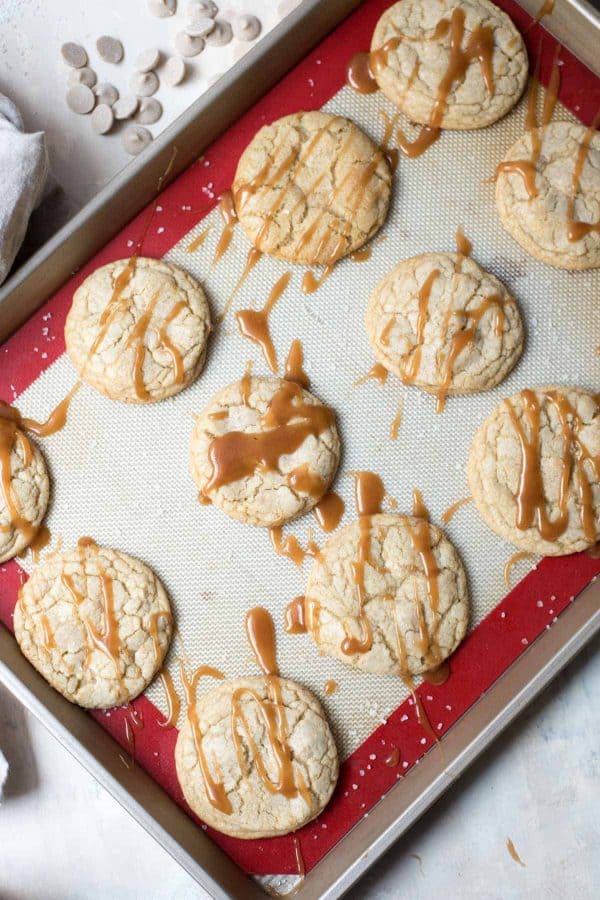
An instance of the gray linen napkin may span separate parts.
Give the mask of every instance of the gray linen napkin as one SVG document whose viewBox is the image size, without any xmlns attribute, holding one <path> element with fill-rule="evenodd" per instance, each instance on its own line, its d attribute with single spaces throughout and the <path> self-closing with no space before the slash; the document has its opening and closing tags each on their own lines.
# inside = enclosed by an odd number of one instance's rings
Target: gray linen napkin
<svg viewBox="0 0 600 900">
<path fill-rule="evenodd" d="M 31 213 L 41 200 L 48 173 L 48 159 L 44 132 L 26 134 L 23 130 L 23 122 L 16 106 L 4 95 L 0 94 L 0 285 L 6 277 L 24 238 Z"/>
</svg>

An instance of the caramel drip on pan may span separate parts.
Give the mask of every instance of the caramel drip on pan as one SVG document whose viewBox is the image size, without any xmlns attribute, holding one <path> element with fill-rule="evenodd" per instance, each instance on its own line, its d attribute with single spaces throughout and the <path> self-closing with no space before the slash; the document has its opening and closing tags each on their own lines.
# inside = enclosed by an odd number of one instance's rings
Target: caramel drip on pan
<svg viewBox="0 0 600 900">
<path fill-rule="evenodd" d="M 537 109 L 539 86 L 539 73 L 541 54 L 539 54 L 529 92 L 526 119 L 526 129 L 531 132 L 532 154 L 530 159 L 505 160 L 496 167 L 496 178 L 500 173 L 518 174 L 522 179 L 530 200 L 538 196 L 539 191 L 536 184 L 537 166 L 541 155 L 543 130 L 550 122 L 553 114 L 560 86 L 560 71 L 558 63 L 561 47 L 559 44 L 555 51 L 549 83 L 544 98 L 540 123 L 538 125 Z"/>
<path fill-rule="evenodd" d="M 446 660 L 435 668 L 423 673 L 422 677 L 424 681 L 434 686 L 440 686 L 447 682 L 450 675 L 450 667 L 448 661 Z"/>
<path fill-rule="evenodd" d="M 41 551 L 47 547 L 50 543 L 52 538 L 51 533 L 47 526 L 41 525 L 36 534 L 29 545 L 32 555 L 32 561 L 37 564 L 39 560 Z"/>
<path fill-rule="evenodd" d="M 347 82 L 349 86 L 359 93 L 364 94 L 375 93 L 379 88 L 371 67 L 370 53 L 367 51 L 362 51 L 353 55 L 350 60 L 347 69 Z"/>
<path fill-rule="evenodd" d="M 345 504 L 341 497 L 333 492 L 329 492 L 323 497 L 313 509 L 313 513 L 319 525 L 324 532 L 329 533 L 336 529 L 345 511 Z"/>
<path fill-rule="evenodd" d="M 208 800 L 214 808 L 227 815 L 231 814 L 233 810 L 221 781 L 213 779 L 203 747 L 203 737 L 200 727 L 196 703 L 196 689 L 200 678 L 208 676 L 217 679 L 223 679 L 223 673 L 218 670 L 208 666 L 200 666 L 189 678 L 182 663 L 180 662 L 181 678 L 186 698 L 187 712 L 187 717 L 191 730 Z"/>
<path fill-rule="evenodd" d="M 544 0 L 538 12 L 535 17 L 523 32 L 523 35 L 527 33 L 545 17 L 552 14 L 555 6 L 556 0 Z"/>
<path fill-rule="evenodd" d="M 203 244 L 211 230 L 211 226 L 208 226 L 187 246 L 186 251 L 189 253 L 195 252 Z"/>
<path fill-rule="evenodd" d="M 400 752 L 398 748 L 394 747 L 384 761 L 385 765 L 389 767 L 395 767 L 399 764 L 400 760 Z"/>
<path fill-rule="evenodd" d="M 365 584 L 365 568 L 367 564 L 373 565 L 370 552 L 372 516 L 381 512 L 381 507 L 385 494 L 383 483 L 379 476 L 369 471 L 359 471 L 351 473 L 355 480 L 355 499 L 358 516 L 359 536 L 356 559 L 352 562 L 352 566 L 358 601 L 359 611 L 357 617 L 361 633 L 359 637 L 347 633 L 341 644 L 342 653 L 349 655 L 368 652 L 372 646 L 372 632 L 370 622 L 364 611 L 364 606 L 367 600 Z"/>
<path fill-rule="evenodd" d="M 397 411 L 390 425 L 390 429 L 389 434 L 391 440 L 396 441 L 398 437 L 400 426 L 401 426 L 403 409 L 403 404 L 402 399 L 398 405 Z"/>
<path fill-rule="evenodd" d="M 174 685 L 172 677 L 168 671 L 165 669 L 159 673 L 159 677 L 164 690 L 165 696 L 167 703 L 167 716 L 165 720 L 158 722 L 159 727 L 166 728 L 176 727 L 180 711 L 180 701 Z"/>
<path fill-rule="evenodd" d="M 269 529 L 270 538 L 274 549 L 277 554 L 290 559 L 297 567 L 301 566 L 307 556 L 318 558 L 320 557 L 320 549 L 316 543 L 309 539 L 306 548 L 303 548 L 297 538 L 293 535 L 289 535 L 283 538 L 283 526 L 275 526 Z"/>
<path fill-rule="evenodd" d="M 511 587 L 511 577 L 512 570 L 516 564 L 522 560 L 535 558 L 534 554 L 527 551 L 520 551 L 513 554 L 507 561 L 504 567 L 503 575 L 506 586 L 509 588 Z"/>
<path fill-rule="evenodd" d="M 447 524 L 453 517 L 459 508 L 463 506 L 472 501 L 472 497 L 468 496 L 460 499 L 450 506 L 442 515 L 441 519 L 442 523 Z"/>
<path fill-rule="evenodd" d="M 281 457 L 296 452 L 310 435 L 317 437 L 330 426 L 334 418 L 333 411 L 325 406 L 309 404 L 304 400 L 301 388 L 294 382 L 286 381 L 274 395 L 267 410 L 260 420 L 260 424 L 265 430 L 250 433 L 232 431 L 214 438 L 209 447 L 209 457 L 212 467 L 212 473 L 203 490 L 204 495 L 213 490 L 251 475 L 259 469 L 278 472 L 278 464 Z"/>
<path fill-rule="evenodd" d="M 303 367 L 304 360 L 302 344 L 299 339 L 294 339 L 291 344 L 290 349 L 285 364 L 285 379 L 297 383 L 301 387 L 307 389 L 310 385 L 310 381 Z"/>
<path fill-rule="evenodd" d="M 324 691 L 327 695 L 331 695 L 335 693 L 338 689 L 338 685 L 336 681 L 332 679 L 328 679 L 325 683 L 324 687 Z"/>
<path fill-rule="evenodd" d="M 558 516 L 551 521 L 547 510 L 541 462 L 540 428 L 541 410 L 540 403 L 532 390 L 525 390 L 520 393 L 524 416 L 520 419 L 511 403 L 505 400 L 508 413 L 519 442 L 521 453 L 519 481 L 516 498 L 517 510 L 515 525 L 522 531 L 535 526 L 543 539 L 550 541 L 556 541 L 567 529 L 569 518 L 568 502 L 569 498 L 569 487 L 572 474 L 577 478 L 581 525 L 587 542 L 596 542 L 595 510 L 592 488 L 585 466 L 586 462 L 600 478 L 600 460 L 592 456 L 579 437 L 582 421 L 565 396 L 557 391 L 548 391 L 544 397 L 554 408 L 559 419 L 563 444 L 558 502 Z"/>
<path fill-rule="evenodd" d="M 463 8 L 457 7 L 452 12 L 449 19 L 441 19 L 429 38 L 424 39 L 430 41 L 438 41 L 450 33 L 450 52 L 447 68 L 438 86 L 436 98 L 427 124 L 422 126 L 416 138 L 411 141 L 398 129 L 398 139 L 400 148 L 404 154 L 411 158 L 419 156 L 438 139 L 450 92 L 455 84 L 463 81 L 470 65 L 474 61 L 478 61 L 489 97 L 494 96 L 495 88 L 493 73 L 493 53 L 494 47 L 493 30 L 487 26 L 479 26 L 472 31 L 463 50 L 462 44 L 465 33 L 465 14 Z M 389 40 L 380 48 L 370 53 L 370 66 L 374 73 L 387 65 L 389 55 L 405 40 L 411 40 L 407 35 L 399 34 Z M 422 38 L 413 38 L 412 40 L 423 40 Z"/>
<path fill-rule="evenodd" d="M 228 190 L 223 193 L 219 200 L 219 210 L 224 222 L 224 227 L 216 247 L 212 265 L 216 266 L 229 247 L 233 236 L 233 230 L 238 221 L 232 190 Z"/>
<path fill-rule="evenodd" d="M 0 402 L 0 420 L 6 420 L 12 422 L 20 429 L 34 434 L 39 437 L 46 437 L 55 434 L 65 426 L 71 401 L 73 397 L 82 385 L 78 380 L 74 386 L 49 415 L 45 422 L 40 422 L 23 416 L 16 407 Z"/>
<path fill-rule="evenodd" d="M 412 505 L 412 516 L 429 520 L 429 512 L 424 502 L 421 491 L 415 488 L 412 493 L 413 500 Z"/>
<path fill-rule="evenodd" d="M 284 618 L 284 623 L 285 631 L 290 634 L 298 634 L 307 632 L 305 597 L 301 595 L 292 600 L 286 607 Z"/>
<path fill-rule="evenodd" d="M 457 252 L 464 256 L 469 257 L 473 248 L 472 242 L 467 239 L 460 225 L 456 230 L 455 237 Z"/>
<path fill-rule="evenodd" d="M 277 356 L 270 333 L 269 322 L 269 314 L 288 286 L 291 276 L 291 272 L 286 272 L 278 280 L 272 289 L 264 306 L 261 310 L 243 309 L 236 312 L 236 319 L 240 332 L 251 341 L 259 345 L 263 353 L 265 360 L 273 373 L 278 372 Z"/>
<path fill-rule="evenodd" d="M 372 367 L 366 374 L 355 381 L 353 385 L 358 386 L 371 379 L 376 380 L 381 385 L 385 384 L 389 373 L 387 369 L 380 363 L 375 363 Z"/>
<path fill-rule="evenodd" d="M 276 643 L 274 626 L 272 618 L 267 610 L 262 607 L 255 607 L 248 612 L 245 619 L 245 628 L 247 640 L 262 671 L 266 675 L 277 675 L 278 671 L 276 655 Z"/>
<path fill-rule="evenodd" d="M 226 317 L 234 299 L 250 273 L 262 256 L 262 252 L 253 246 L 248 251 L 245 266 L 226 302 L 222 312 L 216 318 L 216 323 L 220 324 Z"/>
</svg>

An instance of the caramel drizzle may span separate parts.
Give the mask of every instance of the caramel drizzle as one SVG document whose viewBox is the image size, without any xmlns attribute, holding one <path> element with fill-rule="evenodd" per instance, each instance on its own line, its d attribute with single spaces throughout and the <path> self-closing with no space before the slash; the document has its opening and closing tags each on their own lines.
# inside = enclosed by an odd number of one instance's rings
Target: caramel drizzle
<svg viewBox="0 0 600 900">
<path fill-rule="evenodd" d="M 456 230 L 455 237 L 457 251 L 461 256 L 469 257 L 473 249 L 472 243 L 465 235 L 460 225 Z"/>
<path fill-rule="evenodd" d="M 211 677 L 219 680 L 224 678 L 223 672 L 208 666 L 200 666 L 189 678 L 181 661 L 180 662 L 180 672 L 186 700 L 187 710 L 187 718 L 192 732 L 196 753 L 200 767 L 208 800 L 214 808 L 227 815 L 232 813 L 233 809 L 222 782 L 213 778 L 203 747 L 203 738 L 198 717 L 196 702 L 196 695 L 197 685 L 201 677 Z"/>
<path fill-rule="evenodd" d="M 425 328 L 429 313 L 429 302 L 434 283 L 440 274 L 440 270 L 434 268 L 426 278 L 418 293 L 418 312 L 415 345 L 410 353 L 401 360 L 401 378 L 406 383 L 414 383 L 419 370 L 425 334 Z M 386 347 L 389 343 L 389 336 L 395 322 L 393 316 L 386 324 L 381 336 L 381 341 Z"/>
<path fill-rule="evenodd" d="M 411 38 L 402 34 L 390 39 L 380 48 L 370 54 L 370 66 L 376 74 L 378 69 L 386 66 L 389 56 L 404 40 L 437 41 L 450 34 L 450 52 L 447 68 L 438 86 L 436 98 L 427 124 L 422 126 L 414 140 L 410 140 L 398 129 L 397 134 L 400 148 L 404 154 L 411 158 L 419 156 L 439 138 L 441 127 L 449 96 L 454 85 L 464 79 L 471 62 L 478 60 L 488 94 L 493 98 L 495 91 L 492 62 L 494 45 L 493 30 L 487 26 L 479 26 L 473 30 L 463 50 L 462 45 L 465 32 L 465 14 L 462 8 L 458 7 L 453 10 L 449 19 L 441 19 L 430 36 L 426 38 Z"/>
<path fill-rule="evenodd" d="M 403 404 L 402 399 L 398 405 L 397 411 L 390 425 L 390 430 L 389 435 L 391 440 L 396 441 L 398 437 L 399 431 L 402 421 L 403 408 Z"/>
<path fill-rule="evenodd" d="M 247 613 L 245 624 L 247 637 L 259 665 L 265 676 L 267 698 L 263 700 L 254 689 L 241 687 L 235 690 L 232 695 L 231 720 L 232 733 L 240 770 L 248 778 L 248 765 L 238 726 L 245 732 L 246 741 L 258 775 L 269 793 L 282 795 L 289 800 L 301 796 L 310 808 L 313 803 L 299 772 L 297 781 L 295 776 L 292 752 L 288 742 L 288 729 L 276 657 L 275 632 L 271 616 L 265 608 L 257 607 Z M 277 776 L 274 781 L 269 776 L 262 753 L 255 740 L 245 715 L 241 701 L 243 697 L 249 697 L 256 702 L 259 714 L 263 721 L 277 771 Z"/>
<path fill-rule="evenodd" d="M 596 541 L 595 509 L 591 484 L 585 469 L 586 461 L 594 469 L 596 476 L 600 478 L 600 459 L 592 456 L 578 437 L 582 424 L 581 419 L 564 395 L 555 390 L 545 393 L 545 398 L 555 409 L 560 422 L 563 442 L 557 518 L 552 522 L 548 516 L 541 464 L 540 431 L 541 408 L 535 393 L 530 390 L 523 390 L 520 395 L 524 418 L 529 428 L 529 435 L 510 401 L 505 401 L 510 419 L 519 441 L 521 452 L 521 462 L 516 501 L 517 506 L 516 527 L 523 531 L 534 526 L 545 540 L 556 541 L 568 527 L 569 513 L 568 507 L 569 487 L 572 473 L 577 476 L 581 524 L 586 540 L 591 543 Z"/>
<path fill-rule="evenodd" d="M 216 318 L 216 323 L 219 324 L 225 319 L 230 309 L 234 299 L 250 273 L 262 256 L 262 252 L 255 247 L 251 247 L 248 252 L 245 265 L 233 289 L 226 302 L 222 312 Z"/>
<path fill-rule="evenodd" d="M 355 499 L 358 516 L 359 536 L 356 559 L 352 563 L 358 603 L 358 614 L 356 618 L 359 625 L 360 636 L 351 635 L 345 628 L 346 635 L 341 644 L 341 651 L 346 655 L 368 652 L 372 646 L 372 631 L 370 622 L 364 610 L 367 599 L 365 583 L 365 566 L 374 564 L 371 557 L 372 516 L 381 513 L 381 507 L 385 494 L 383 483 L 379 476 L 369 471 L 351 472 L 355 480 Z"/>
<path fill-rule="evenodd" d="M 160 610 L 151 615 L 148 620 L 147 625 L 148 630 L 152 639 L 155 658 L 158 662 L 160 658 L 161 652 L 158 629 L 158 622 L 161 617 L 171 622 L 172 618 L 170 611 L 164 610 Z"/>
<path fill-rule="evenodd" d="M 300 567 L 303 563 L 306 557 L 319 558 L 321 554 L 320 548 L 313 540 L 309 539 L 304 549 L 300 543 L 294 535 L 288 535 L 283 539 L 283 526 L 275 526 L 269 529 L 270 536 L 273 548 L 277 554 L 291 560 L 296 566 Z"/>
<path fill-rule="evenodd" d="M 224 226 L 216 248 L 212 263 L 215 267 L 229 248 L 232 238 L 234 228 L 238 221 L 232 190 L 228 190 L 223 193 L 219 200 L 219 210 L 224 222 Z"/>
<path fill-rule="evenodd" d="M 514 861 L 522 867 L 526 867 L 526 865 L 521 859 L 511 839 L 507 837 L 506 843 L 506 847 L 510 855 Z M 553 5 L 554 0 L 551 0 Z"/>
<path fill-rule="evenodd" d="M 72 399 L 81 386 L 81 382 L 79 380 L 59 403 L 44 422 L 39 422 L 33 419 L 22 416 L 17 408 L 0 401 L 0 420 L 6 420 L 14 423 L 16 427 L 40 437 L 48 437 L 58 432 L 66 425 L 69 408 Z"/>
<path fill-rule="evenodd" d="M 567 211 L 568 239 L 571 242 L 579 241 L 591 233 L 600 234 L 600 219 L 594 223 L 583 222 L 575 219 L 575 204 L 577 195 L 579 191 L 582 173 L 592 139 L 600 123 L 600 110 L 594 118 L 590 126 L 586 131 L 583 139 L 579 147 L 573 172 L 571 194 L 569 198 Z"/>
<path fill-rule="evenodd" d="M 344 254 L 354 215 L 361 204 L 365 193 L 381 159 L 385 157 L 384 152 L 378 149 L 360 177 L 357 184 L 352 168 L 348 172 L 331 193 L 326 203 L 326 208 L 331 208 L 336 198 L 349 183 L 348 194 L 352 196 L 347 218 L 344 222 L 342 231 L 337 234 L 332 250 L 328 255 L 328 260 L 321 274 L 318 279 L 311 270 L 304 274 L 302 282 L 302 291 L 306 294 L 314 293 L 330 276 L 336 263 Z M 329 247 L 332 235 L 336 233 L 327 227 L 318 246 L 317 255 L 321 256 Z M 312 225 L 321 223 L 321 218 L 317 218 Z"/>
<path fill-rule="evenodd" d="M 192 253 L 196 251 L 205 241 L 207 237 L 211 230 L 211 226 L 207 226 L 187 247 L 186 250 L 188 253 Z"/>
<path fill-rule="evenodd" d="M 98 350 L 107 335 L 110 326 L 116 315 L 127 307 L 127 303 L 123 298 L 123 294 L 135 273 L 138 258 L 136 253 L 128 261 L 125 267 L 116 278 L 113 293 L 99 318 L 99 330 L 88 352 L 81 373 L 83 378 L 91 359 Z M 126 350 L 133 348 L 133 367 L 132 374 L 136 396 L 141 400 L 147 400 L 149 396 L 143 377 L 143 368 L 146 352 L 144 340 L 151 323 L 152 315 L 160 297 L 160 289 L 151 298 L 148 305 L 135 323 L 124 346 Z M 163 322 L 155 327 L 161 344 L 171 355 L 176 383 L 181 384 L 184 377 L 182 356 L 167 336 L 166 330 L 176 316 L 189 305 L 185 302 L 179 300 L 166 316 Z"/>
<path fill-rule="evenodd" d="M 544 0 L 538 12 L 535 17 L 527 27 L 523 33 L 526 34 L 545 17 L 552 14 L 555 6 L 556 0 Z"/>
<path fill-rule="evenodd" d="M 269 314 L 288 286 L 291 276 L 291 272 L 286 272 L 278 280 L 272 289 L 264 306 L 261 310 L 243 309 L 236 312 L 236 319 L 240 332 L 251 341 L 260 346 L 265 360 L 273 373 L 278 372 L 277 355 L 270 333 L 269 322 Z"/>
<path fill-rule="evenodd" d="M 544 96 L 541 119 L 538 126 L 537 112 L 539 85 L 539 74 L 541 55 L 539 53 L 529 92 L 526 119 L 526 129 L 531 132 L 532 154 L 530 159 L 505 160 L 496 167 L 496 179 L 501 173 L 517 174 L 521 177 L 530 200 L 538 196 L 539 191 L 536 183 L 537 167 L 541 154 L 543 129 L 548 125 L 552 118 L 560 86 L 559 55 L 562 46 L 558 45 L 555 51 L 549 83 Z"/>
<path fill-rule="evenodd" d="M 212 468 L 211 476 L 202 491 L 205 495 L 218 488 L 249 476 L 259 469 L 277 472 L 281 456 L 295 453 L 309 436 L 317 437 L 330 426 L 334 418 L 333 411 L 326 406 L 309 404 L 304 399 L 302 389 L 295 382 L 285 381 L 273 397 L 267 410 L 260 420 L 260 424 L 265 430 L 249 433 L 233 430 L 211 440 L 208 453 Z"/>
<path fill-rule="evenodd" d="M 294 599 L 287 605 L 284 616 L 284 626 L 286 633 L 293 634 L 307 633 L 306 607 L 305 603 L 306 599 L 302 594 Z"/>
<path fill-rule="evenodd" d="M 511 578 L 512 570 L 516 564 L 522 560 L 535 558 L 535 554 L 525 551 L 520 551 L 513 554 L 507 561 L 504 567 L 503 575 L 506 586 L 509 588 L 511 587 Z"/>
<path fill-rule="evenodd" d="M 313 514 L 322 530 L 327 533 L 334 531 L 337 527 L 344 513 L 345 505 L 341 497 L 333 492 L 329 492 L 321 498 L 321 499 L 313 509 Z"/>
<path fill-rule="evenodd" d="M 463 506 L 472 501 L 472 497 L 468 496 L 460 499 L 450 506 L 442 515 L 441 519 L 442 523 L 447 524 L 453 517 L 459 508 Z"/>
<path fill-rule="evenodd" d="M 376 380 L 381 385 L 385 384 L 389 373 L 387 369 L 380 363 L 375 363 L 369 371 L 354 382 L 354 386 L 359 386 L 371 379 Z"/>
<path fill-rule="evenodd" d="M 172 677 L 168 671 L 165 669 L 158 674 L 164 691 L 167 704 L 167 718 L 158 722 L 159 727 L 164 728 L 169 728 L 176 727 L 180 711 L 180 699 L 175 689 Z"/>
<path fill-rule="evenodd" d="M 5 530 L 14 529 L 20 532 L 29 545 L 37 532 L 37 527 L 24 517 L 18 506 L 17 499 L 13 491 L 11 456 L 16 444 L 20 444 L 23 454 L 25 467 L 31 462 L 32 456 L 31 446 L 25 434 L 17 428 L 14 422 L 9 419 L 0 418 L 0 483 L 5 506 L 9 520 L 8 525 Z"/>
<path fill-rule="evenodd" d="M 303 367 L 304 362 L 304 358 L 302 345 L 299 339 L 294 339 L 291 344 L 290 349 L 285 364 L 285 379 L 296 383 L 301 387 L 307 389 L 310 385 L 310 381 Z"/>
<path fill-rule="evenodd" d="M 375 93 L 379 88 L 372 69 L 370 54 L 368 51 L 362 51 L 353 55 L 350 60 L 347 69 L 347 82 L 350 87 L 359 93 L 364 94 Z"/>
</svg>

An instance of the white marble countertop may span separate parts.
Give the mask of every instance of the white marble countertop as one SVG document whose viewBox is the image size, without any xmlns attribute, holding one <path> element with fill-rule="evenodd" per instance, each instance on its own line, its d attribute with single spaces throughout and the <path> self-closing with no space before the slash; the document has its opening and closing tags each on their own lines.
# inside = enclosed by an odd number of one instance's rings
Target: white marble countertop
<svg viewBox="0 0 600 900">
<path fill-rule="evenodd" d="M 471 771 L 372 870 L 350 894 L 356 900 L 407 897 L 417 900 L 443 895 L 449 898 L 491 900 L 540 896 L 582 900 L 597 897 L 600 880 L 600 818 L 598 814 L 600 707 L 600 642 L 596 640 Z M 162 900 L 208 896 L 129 816 L 7 692 L 0 688 L 0 746 L 11 763 L 5 798 L 0 808 L 0 899 L 5 900 L 92 900 L 117 896 L 123 900 Z M 57 50 L 65 39 L 84 42 L 100 77 L 125 89 L 132 65 L 124 64 L 148 45 L 169 49 L 169 35 L 178 29 L 174 21 L 153 19 L 144 12 L 144 0 L 0 0 L 0 87 L 21 105 L 28 129 L 47 130 L 54 174 L 67 188 L 63 209 L 71 211 L 79 207 L 128 160 L 116 135 L 101 137 L 92 134 L 89 121 L 70 112 L 64 102 L 65 69 Z M 223 70 L 239 51 L 234 45 L 223 52 L 211 51 L 191 61 L 194 73 L 183 87 L 158 92 L 166 113 L 153 130 L 155 134 L 187 106 L 214 75 Z M 102 33 L 119 35 L 126 47 L 126 60 L 119 68 L 99 64 L 93 42 Z M 256 12 L 267 28 L 277 21 L 276 0 L 224 0 L 221 8 Z M 510 836 L 526 867 L 514 863 L 505 846 Z"/>
</svg>

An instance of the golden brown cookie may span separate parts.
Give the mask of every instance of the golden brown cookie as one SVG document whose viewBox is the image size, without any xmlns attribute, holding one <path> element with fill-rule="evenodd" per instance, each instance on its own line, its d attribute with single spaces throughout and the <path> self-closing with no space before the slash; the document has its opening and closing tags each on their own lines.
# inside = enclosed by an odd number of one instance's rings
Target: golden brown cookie
<svg viewBox="0 0 600 900">
<path fill-rule="evenodd" d="M 315 111 L 292 114 L 263 127 L 255 136 L 240 158 L 233 185 L 237 215 L 250 241 L 260 250 L 270 255 L 294 262 L 327 265 L 361 247 L 379 230 L 387 214 L 391 187 L 391 172 L 383 153 L 354 123 L 343 117 Z"/>
</svg>

